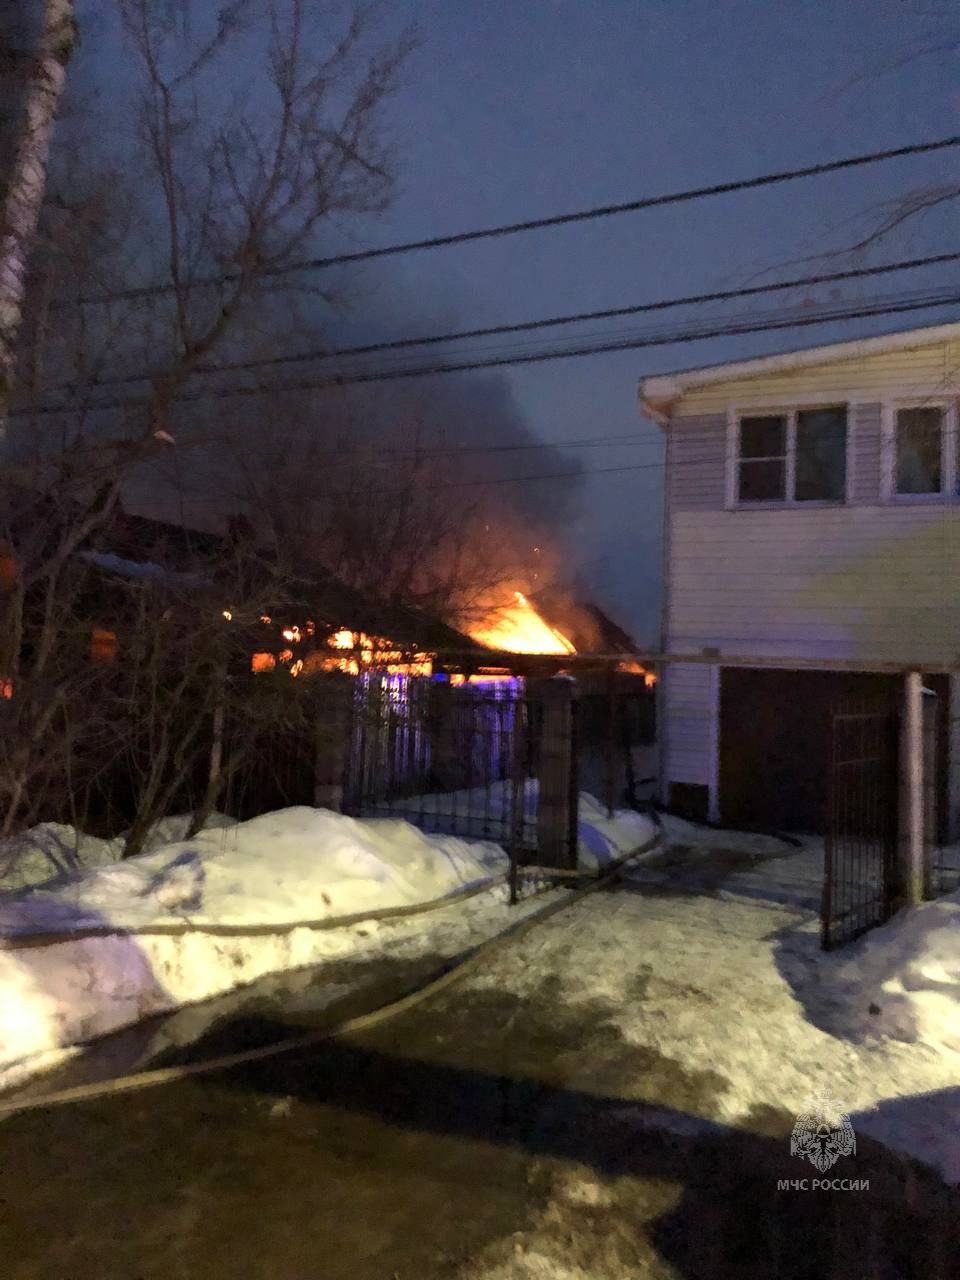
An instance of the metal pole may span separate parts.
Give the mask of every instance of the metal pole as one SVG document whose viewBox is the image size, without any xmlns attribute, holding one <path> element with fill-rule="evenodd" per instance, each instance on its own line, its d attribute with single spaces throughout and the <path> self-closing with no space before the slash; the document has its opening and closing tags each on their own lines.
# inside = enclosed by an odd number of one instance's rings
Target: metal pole
<svg viewBox="0 0 960 1280">
<path fill-rule="evenodd" d="M 922 714 L 923 684 L 921 672 L 911 670 L 905 677 L 904 749 L 902 764 L 904 785 L 903 792 L 906 808 L 904 827 L 903 870 L 903 886 L 906 905 L 919 905 L 923 900 L 924 875 L 923 784 L 923 718 Z"/>
</svg>

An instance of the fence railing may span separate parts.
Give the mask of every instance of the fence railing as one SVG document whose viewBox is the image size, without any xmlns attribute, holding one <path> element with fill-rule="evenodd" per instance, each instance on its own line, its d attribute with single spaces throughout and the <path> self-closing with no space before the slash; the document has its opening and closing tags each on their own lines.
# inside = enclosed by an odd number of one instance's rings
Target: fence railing
<svg viewBox="0 0 960 1280">
<path fill-rule="evenodd" d="M 290 805 L 326 805 L 357 817 L 401 817 L 432 833 L 496 842 L 510 851 L 515 869 L 533 865 L 571 872 L 577 864 L 579 792 L 585 789 L 613 809 L 636 801 L 635 754 L 654 739 L 653 694 L 640 677 L 616 678 L 601 670 L 572 679 L 550 676 L 467 680 L 373 672 L 356 677 L 330 673 L 288 683 L 271 692 L 249 676 L 249 700 L 235 690 L 228 706 L 195 734 L 195 757 L 169 800 L 169 812 L 194 813 L 212 804 L 242 821 Z M 93 760 L 83 791 L 72 796 L 73 809 L 64 819 L 109 835 L 128 828 L 140 803 L 132 785 L 129 751 Z"/>
<path fill-rule="evenodd" d="M 898 825 L 897 716 L 889 707 L 840 708 L 832 715 L 824 876 L 821 918 L 823 947 L 827 950 L 849 941 L 890 916 L 894 905 Z"/>
<path fill-rule="evenodd" d="M 456 685 L 443 681 L 372 675 L 356 680 L 344 765 L 342 810 L 357 817 L 401 817 L 428 832 L 495 842 L 510 850 L 515 889 L 520 867 L 534 862 L 572 869 L 576 864 L 577 799 L 576 750 L 576 704 L 566 683 L 509 681 L 488 685 Z"/>
</svg>

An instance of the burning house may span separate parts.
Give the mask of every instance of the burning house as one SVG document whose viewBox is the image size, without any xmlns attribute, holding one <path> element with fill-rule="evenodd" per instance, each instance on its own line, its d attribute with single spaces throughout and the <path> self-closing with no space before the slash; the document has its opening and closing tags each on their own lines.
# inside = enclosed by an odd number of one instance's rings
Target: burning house
<svg viewBox="0 0 960 1280">
<path fill-rule="evenodd" d="M 544 593 L 531 598 L 516 590 L 488 600 L 460 628 L 410 607 L 371 599 L 331 573 L 282 565 L 240 525 L 223 537 L 119 512 L 74 553 L 80 585 L 74 606 L 75 659 L 85 653 L 90 675 L 77 685 L 78 697 L 117 710 L 98 760 L 99 737 L 83 747 L 84 797 L 70 796 L 71 821 L 81 814 L 91 830 L 141 829 L 168 811 L 203 813 L 215 805 L 241 818 L 293 804 L 328 805 L 356 814 L 401 815 L 429 829 L 510 843 L 562 865 L 576 833 L 576 799 L 581 782 L 617 804 L 633 793 L 628 751 L 646 722 L 628 709 L 629 695 L 653 706 L 636 667 L 631 639 L 595 606 Z M 4 686 L 7 705 L 19 703 L 16 680 Z"/>
</svg>

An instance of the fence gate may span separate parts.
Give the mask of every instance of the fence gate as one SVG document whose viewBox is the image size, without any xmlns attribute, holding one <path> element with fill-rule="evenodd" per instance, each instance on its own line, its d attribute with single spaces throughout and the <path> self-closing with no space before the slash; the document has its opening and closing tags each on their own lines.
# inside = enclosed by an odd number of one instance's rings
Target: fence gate
<svg viewBox="0 0 960 1280">
<path fill-rule="evenodd" d="M 893 909 L 898 831 L 898 716 L 890 707 L 875 707 L 838 708 L 831 717 L 831 753 L 828 782 L 825 865 L 821 918 L 823 947 L 827 950 L 849 941 L 888 918 Z"/>
</svg>

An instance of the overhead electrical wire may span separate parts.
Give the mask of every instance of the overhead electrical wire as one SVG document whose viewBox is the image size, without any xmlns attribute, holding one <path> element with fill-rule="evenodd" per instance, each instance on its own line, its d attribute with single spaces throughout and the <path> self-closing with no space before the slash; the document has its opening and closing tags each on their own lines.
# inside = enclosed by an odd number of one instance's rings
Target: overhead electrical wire
<svg viewBox="0 0 960 1280">
<path fill-rule="evenodd" d="M 274 277 L 358 262 L 520 234 L 590 221 L 790 182 L 911 156 L 934 153 L 960 146 L 960 134 L 903 146 L 861 154 L 803 167 L 769 172 L 749 178 L 711 184 L 570 212 L 327 256 L 301 260 L 257 271 L 257 278 Z M 59 302 L 59 306 L 104 304 L 113 301 L 130 300 L 172 292 L 175 286 L 170 282 L 151 284 Z M 209 287 L 242 279 L 242 272 L 232 271 L 203 277 L 190 284 L 199 287 Z"/>
<path fill-rule="evenodd" d="M 682 296 L 629 305 L 446 333 L 404 338 L 345 348 L 321 349 L 277 356 L 222 362 L 216 365 L 201 364 L 192 370 L 190 376 L 221 374 L 360 356 L 497 336 L 530 332 L 691 306 L 731 301 L 791 290 L 869 278 L 960 261 L 960 251 L 947 252 L 835 272 L 813 274 L 765 284 Z M 84 383 L 84 391 L 149 381 L 162 375 L 160 370 L 120 374 Z M 44 389 L 45 394 L 65 393 L 75 389 L 76 383 L 64 382 Z"/>
<path fill-rule="evenodd" d="M 960 283 L 920 294 L 902 294 L 802 311 L 768 313 L 760 318 L 741 316 L 699 325 L 688 323 L 668 331 L 642 333 L 616 338 L 603 337 L 551 349 L 456 358 L 444 363 L 398 365 L 330 374 L 326 377 L 187 390 L 176 396 L 176 404 L 328 389 L 366 383 L 488 369 L 693 342 L 719 337 L 744 335 L 906 313 L 960 304 Z M 84 412 L 92 413 L 150 404 L 148 396 L 125 396 L 80 406 Z M 78 405 L 40 405 L 14 410 L 8 416 L 51 415 L 77 411 Z"/>
</svg>

